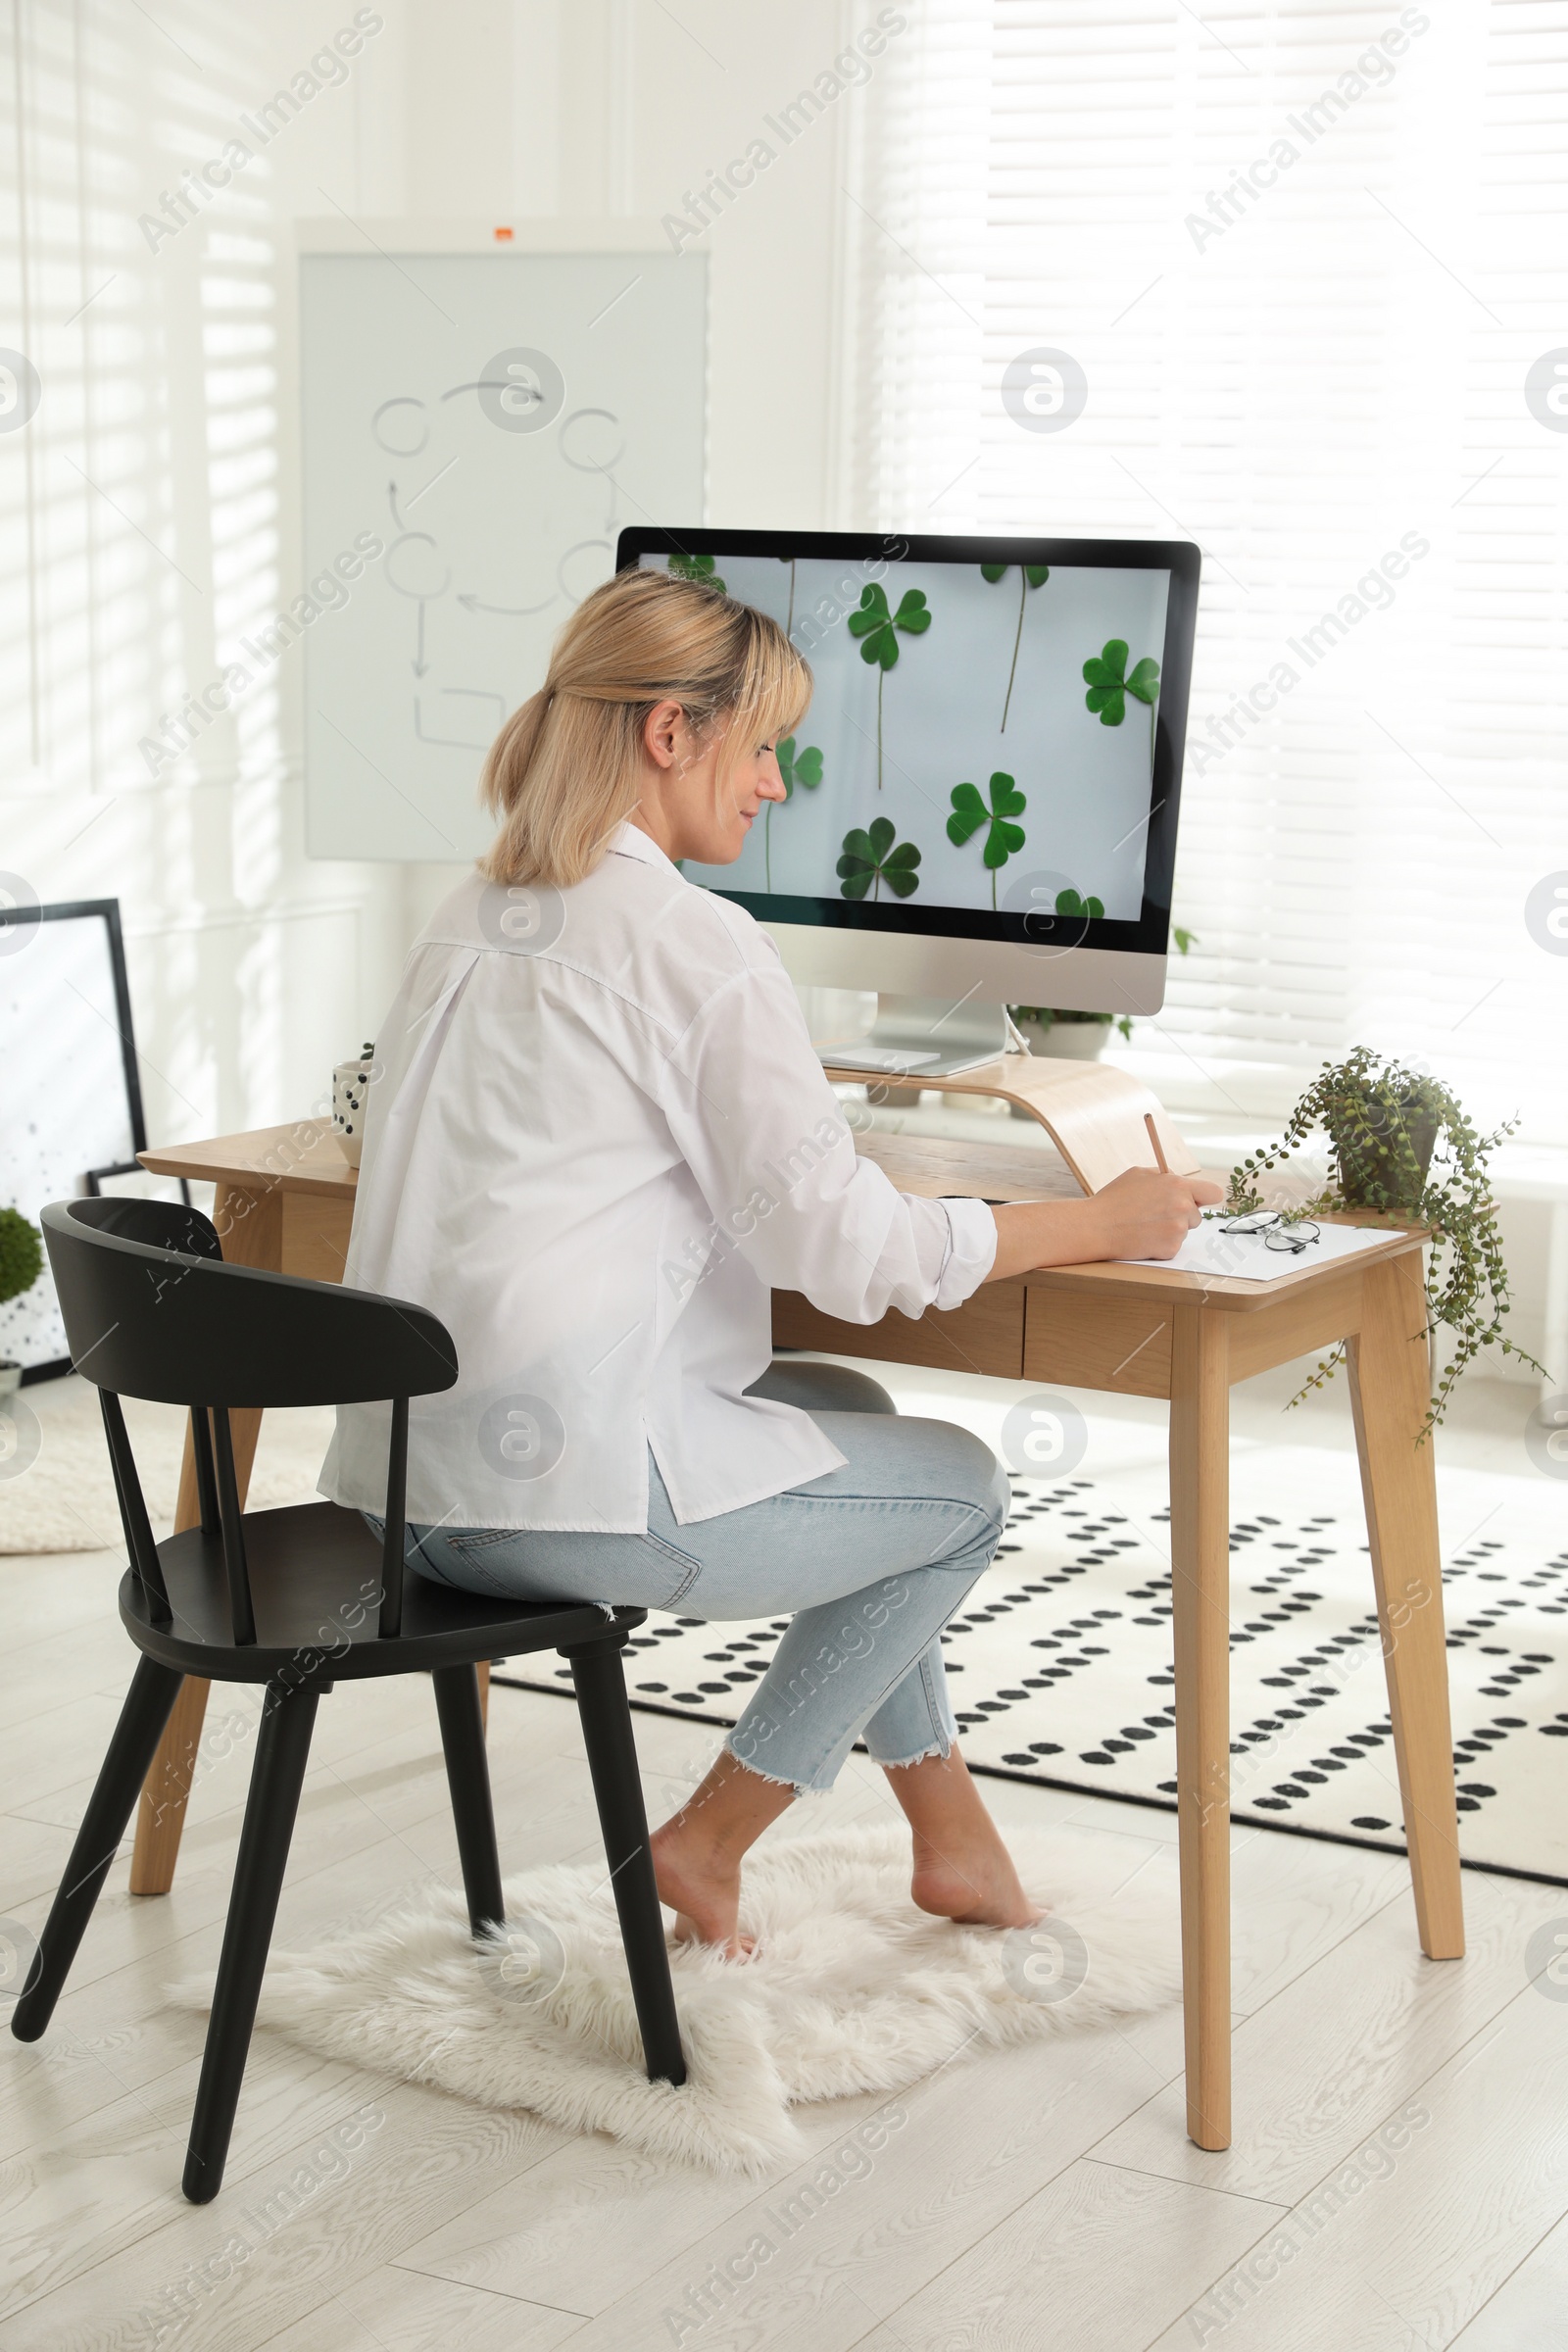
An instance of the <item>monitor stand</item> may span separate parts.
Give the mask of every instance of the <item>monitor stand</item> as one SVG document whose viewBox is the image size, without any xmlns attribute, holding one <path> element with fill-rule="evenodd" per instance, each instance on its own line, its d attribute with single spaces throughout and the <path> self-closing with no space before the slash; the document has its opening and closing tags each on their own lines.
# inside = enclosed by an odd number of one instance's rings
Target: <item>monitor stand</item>
<svg viewBox="0 0 1568 2352">
<path fill-rule="evenodd" d="M 905 1076 L 930 1083 L 992 1063 L 1008 1050 L 1008 1025 L 1003 1005 L 974 1000 L 955 1005 L 951 998 L 879 994 L 877 1017 L 868 1036 L 850 1047 L 819 1049 L 822 1061 L 831 1068 L 886 1076 Z"/>
<path fill-rule="evenodd" d="M 1174 1174 L 1197 1174 L 1201 1164 L 1152 1092 L 1130 1074 L 1105 1063 L 1005 1051 L 1005 1018 L 1001 1005 L 967 1003 L 956 1009 L 949 1000 L 882 996 L 872 1035 L 854 1047 L 819 1049 L 829 1078 L 869 1083 L 876 1102 L 888 1091 L 916 1095 L 922 1086 L 939 1085 L 945 1092 L 1001 1098 L 1042 1124 L 1082 1192 L 1094 1194 L 1130 1167 L 1163 1165 Z"/>
</svg>

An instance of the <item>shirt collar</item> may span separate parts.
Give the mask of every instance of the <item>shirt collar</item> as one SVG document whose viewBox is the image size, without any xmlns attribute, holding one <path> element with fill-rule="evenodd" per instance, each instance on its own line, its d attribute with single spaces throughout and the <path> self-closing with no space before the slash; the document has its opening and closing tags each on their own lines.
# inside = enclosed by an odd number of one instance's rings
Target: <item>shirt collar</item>
<svg viewBox="0 0 1568 2352">
<path fill-rule="evenodd" d="M 610 854 L 625 856 L 663 869 L 679 877 L 678 870 L 651 836 L 627 819 L 622 821 L 611 845 Z"/>
</svg>

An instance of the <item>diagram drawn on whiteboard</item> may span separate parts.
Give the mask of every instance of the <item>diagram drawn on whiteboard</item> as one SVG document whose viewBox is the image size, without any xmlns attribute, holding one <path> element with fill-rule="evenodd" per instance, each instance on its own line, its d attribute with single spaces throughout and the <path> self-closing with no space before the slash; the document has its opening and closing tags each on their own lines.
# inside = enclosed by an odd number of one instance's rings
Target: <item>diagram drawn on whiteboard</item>
<svg viewBox="0 0 1568 2352">
<path fill-rule="evenodd" d="M 307 636 L 305 736 L 309 852 L 319 858 L 466 860 L 486 846 L 493 828 L 476 804 L 481 758 L 508 714 L 542 682 L 551 642 L 580 598 L 612 572 L 617 532 L 626 521 L 687 519 L 703 512 L 706 283 L 701 257 L 652 254 L 304 254 L 301 260 L 305 576 L 342 585 Z"/>
</svg>

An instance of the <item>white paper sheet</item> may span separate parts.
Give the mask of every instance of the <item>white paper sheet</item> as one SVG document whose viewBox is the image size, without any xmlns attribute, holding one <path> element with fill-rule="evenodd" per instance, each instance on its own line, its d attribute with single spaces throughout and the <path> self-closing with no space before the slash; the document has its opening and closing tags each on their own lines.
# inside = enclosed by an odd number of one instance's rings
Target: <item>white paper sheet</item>
<svg viewBox="0 0 1568 2352">
<path fill-rule="evenodd" d="M 1155 1266 L 1206 1276 L 1269 1283 L 1328 1261 L 1348 1257 L 1389 1239 L 1388 1229 L 1319 1224 L 1316 1239 L 1298 1253 L 1267 1249 L 1261 1235 L 1226 1234 L 1221 1220 L 1206 1221 L 1190 1232 L 1174 1257 L 1131 1259 L 1117 1262 Z"/>
</svg>

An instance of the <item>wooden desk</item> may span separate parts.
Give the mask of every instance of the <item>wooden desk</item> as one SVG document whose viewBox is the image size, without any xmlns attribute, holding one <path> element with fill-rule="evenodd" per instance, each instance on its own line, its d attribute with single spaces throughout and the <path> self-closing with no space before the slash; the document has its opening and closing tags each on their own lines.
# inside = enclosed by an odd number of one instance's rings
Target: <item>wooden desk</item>
<svg viewBox="0 0 1568 2352">
<path fill-rule="evenodd" d="M 914 1320 L 893 1313 L 872 1328 L 836 1322 L 794 1294 L 774 1295 L 776 1344 L 1169 1400 L 1171 1546 L 1188 2131 L 1200 2147 L 1221 2149 L 1230 2141 L 1228 1389 L 1233 1382 L 1345 1339 L 1420 1942 L 1434 1960 L 1462 1955 L 1463 1929 L 1432 1443 L 1416 1446 L 1429 1394 L 1420 1239 L 1393 1230 L 1385 1242 L 1348 1261 L 1292 1273 L 1268 1287 L 1117 1263 L 1058 1269 L 986 1286 L 960 1309 Z M 341 1278 L 356 1181 L 325 1122 L 311 1122 L 141 1154 L 149 1169 L 216 1183 L 215 1217 L 228 1259 L 330 1280 Z M 1077 1195 L 1067 1171 L 1036 1148 L 947 1143 L 871 1133 L 857 1144 L 913 1194 L 970 1193 L 996 1200 Z M 166 1892 L 172 1882 L 208 1687 L 188 1681 L 143 1793 L 131 1878 L 133 1892 Z M 260 1414 L 234 1414 L 237 1473 L 248 1480 Z M 188 1452 L 177 1525 L 199 1517 Z"/>
</svg>

